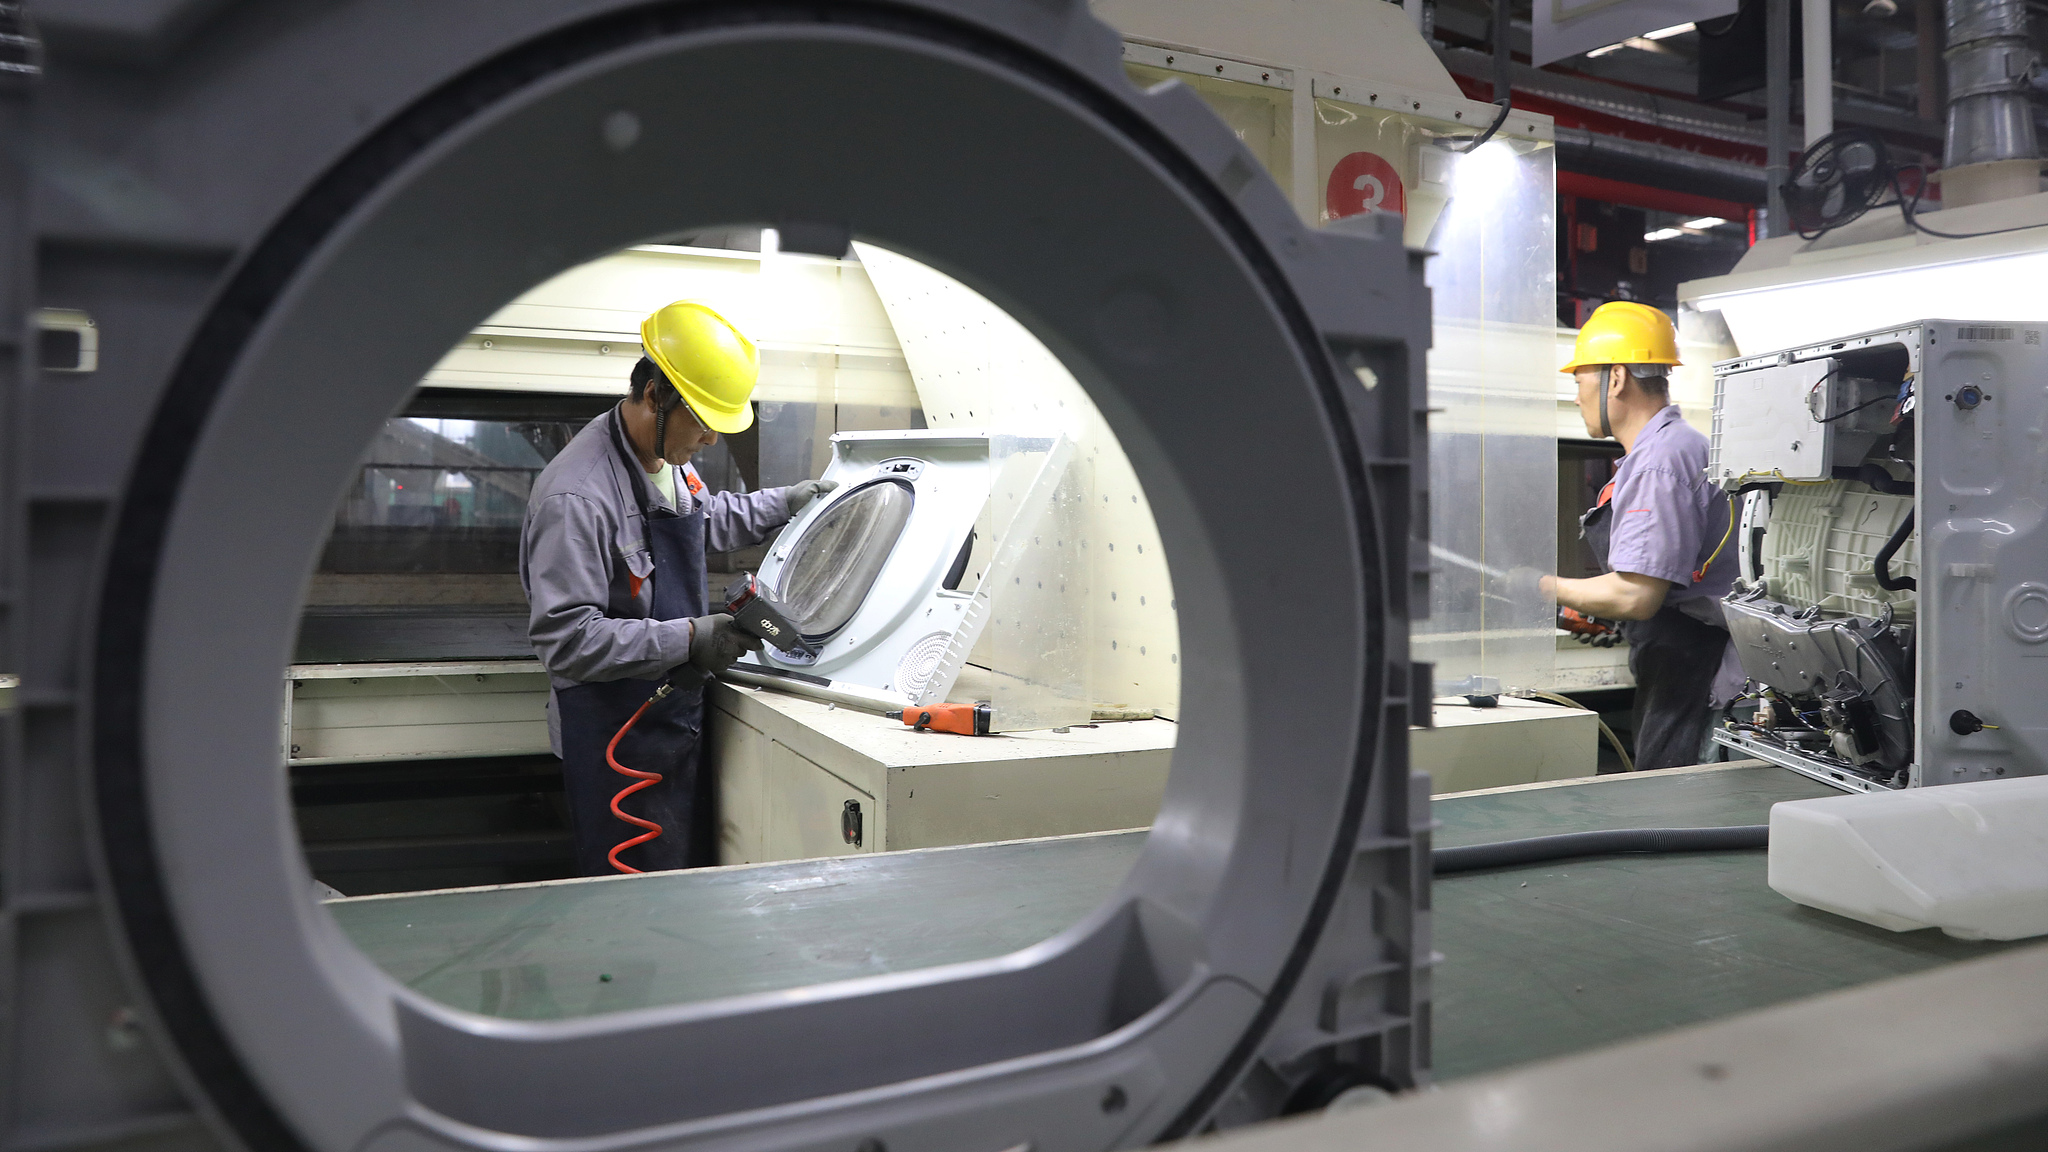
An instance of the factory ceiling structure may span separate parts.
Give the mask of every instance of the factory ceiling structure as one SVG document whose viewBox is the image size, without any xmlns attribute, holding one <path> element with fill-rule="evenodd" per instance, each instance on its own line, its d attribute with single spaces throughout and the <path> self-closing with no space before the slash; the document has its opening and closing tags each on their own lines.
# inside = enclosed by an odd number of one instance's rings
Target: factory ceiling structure
<svg viewBox="0 0 2048 1152">
<path fill-rule="evenodd" d="M 1750 224 L 1749 211 L 1767 206 L 1774 163 L 1782 181 L 1805 144 L 1833 127 L 1869 129 L 1890 146 L 1897 162 L 1942 166 L 1950 94 L 1948 8 L 1939 3 L 1746 1 L 1727 13 L 1671 25 L 1531 66 L 1533 8 L 1510 3 L 1505 43 L 1495 36 L 1495 7 L 1470 0 L 1447 0 L 1422 7 L 1440 59 L 1470 96 L 1494 100 L 1504 78 L 1517 106 L 1556 117 L 1560 196 L 1588 203 L 1560 225 L 1561 294 L 1593 303 L 1620 295 L 1675 307 L 1675 283 L 1726 271 L 1755 238 L 1787 234 L 1783 222 Z M 1780 153 L 1774 162 L 1767 24 L 1780 10 L 1786 35 Z M 2024 96 L 2032 123 L 2048 120 L 2048 79 L 2037 69 L 2027 73 Z M 2033 6 L 2012 5 L 2014 12 L 2033 12 L 2022 33 L 2036 55 L 2048 42 Z M 1560 321 L 1570 327 L 1588 309 L 1561 302 Z M 1807 106 L 1821 90 L 1832 93 L 1828 110 L 1811 116 Z M 1637 229 L 1654 238 L 1646 243 L 1627 239 Z M 1823 32 L 1808 49 L 1808 28 Z M 1642 250 L 1631 268 L 1629 249 Z M 1814 66 L 1828 61 L 1825 78 Z"/>
</svg>

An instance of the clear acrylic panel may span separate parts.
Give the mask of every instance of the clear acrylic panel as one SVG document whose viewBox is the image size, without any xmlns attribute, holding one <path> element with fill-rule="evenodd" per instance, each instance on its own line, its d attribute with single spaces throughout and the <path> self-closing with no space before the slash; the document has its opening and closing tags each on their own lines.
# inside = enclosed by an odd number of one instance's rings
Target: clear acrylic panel
<svg viewBox="0 0 2048 1152">
<path fill-rule="evenodd" d="M 1292 91 L 1216 77 L 1203 76 L 1126 62 L 1125 73 L 1141 86 L 1148 87 L 1167 81 L 1181 82 L 1196 92 L 1259 160 L 1284 193 L 1291 195 L 1291 159 L 1294 142 L 1294 128 L 1292 118 Z"/>
<path fill-rule="evenodd" d="M 1314 140 L 1295 140 L 1290 91 L 1126 63 L 1126 72 L 1143 85 L 1174 79 L 1189 86 L 1227 123 L 1283 188 L 1291 188 L 1295 147 L 1313 148 L 1315 224 L 1373 211 L 1401 213 L 1408 245 L 1429 250 L 1435 329 L 1429 369 L 1433 572 L 1430 616 L 1413 630 L 1415 659 L 1434 662 L 1439 686 L 1551 688 L 1556 680 L 1555 604 L 1527 595 L 1511 602 L 1534 581 L 1508 578 L 1517 568 L 1552 573 L 1557 559 L 1555 254 L 1555 159 L 1553 146 L 1517 122 L 1471 153 L 1456 151 L 1483 130 L 1479 122 L 1453 122 L 1325 97 L 1314 98 Z"/>
<path fill-rule="evenodd" d="M 1432 574 L 1430 613 L 1413 631 L 1415 659 L 1435 663 L 1439 691 L 1551 687 L 1555 669 L 1554 604 L 1529 594 L 1534 574 L 1553 572 L 1556 561 L 1554 151 L 1547 142 L 1502 134 L 1470 153 L 1455 150 L 1476 134 L 1475 127 L 1319 97 L 1316 102 L 1317 168 L 1322 180 L 1322 221 L 1370 211 L 1402 212 L 1408 244 L 1429 248 L 1434 331 L 1429 366 Z"/>
<path fill-rule="evenodd" d="M 1451 195 L 1432 241 L 1437 253 L 1427 268 L 1436 312 L 1430 364 L 1432 539 L 1440 549 L 1432 579 L 1431 618 L 1414 633 L 1418 659 L 1434 660 L 1438 685 L 1451 686 L 1480 676 L 1504 687 L 1549 688 L 1554 683 L 1556 658 L 1555 605 L 1528 593 L 1533 581 L 1498 578 L 1519 568 L 1546 573 L 1556 571 L 1556 361 L 1555 356 L 1554 152 L 1546 143 L 1498 137 L 1469 154 L 1456 155 L 1448 176 Z M 1449 553 L 1468 562 L 1446 562 Z"/>
<path fill-rule="evenodd" d="M 1017 731 L 1088 722 L 1095 710 L 1176 716 L 1179 696 L 1178 631 L 1171 581 L 1147 500 L 1116 437 L 1072 374 L 1020 323 L 968 286 L 906 257 L 861 242 L 855 248 L 892 318 L 931 426 L 981 429 L 991 437 L 991 495 L 969 566 L 987 595 L 988 623 L 968 661 L 989 671 L 996 726 Z"/>
<path fill-rule="evenodd" d="M 979 649 L 991 673 L 992 727 L 1012 732 L 1089 723 L 1094 700 L 1088 658 L 1093 614 L 1085 520 L 1089 490 L 1068 434 L 1012 404 L 998 403 L 997 423 L 1012 428 L 992 435 L 990 512 L 996 545 L 983 580 L 989 587 L 989 618 Z"/>
<path fill-rule="evenodd" d="M 1319 97 L 1315 102 L 1317 172 L 1321 182 L 1319 223 L 1371 211 L 1392 212 L 1404 216 L 1404 239 L 1410 247 L 1427 247 L 1450 198 L 1449 178 L 1458 157 L 1431 142 L 1454 131 L 1470 135 L 1459 126 L 1437 126 L 1437 122 L 1389 110 Z"/>
<path fill-rule="evenodd" d="M 345 495 L 322 557 L 322 571 L 333 573 L 471 573 L 509 571 L 516 566 L 518 537 L 533 479 L 585 421 L 578 416 L 555 419 L 460 419 L 398 416 L 389 420 L 364 455 L 356 482 Z"/>
</svg>

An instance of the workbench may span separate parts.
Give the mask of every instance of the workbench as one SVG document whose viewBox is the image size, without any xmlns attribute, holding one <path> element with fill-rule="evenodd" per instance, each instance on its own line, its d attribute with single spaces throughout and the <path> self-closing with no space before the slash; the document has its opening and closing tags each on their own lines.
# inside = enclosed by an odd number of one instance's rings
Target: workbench
<svg viewBox="0 0 2048 1152">
<path fill-rule="evenodd" d="M 894 719 L 781 692 L 719 682 L 706 687 L 706 760 L 718 768 L 719 862 L 745 864 L 1047 837 L 1149 825 L 1164 793 L 1178 728 L 1170 719 L 1147 718 L 978 737 L 912 729 Z M 994 681 L 985 669 L 968 666 L 950 699 L 969 702 L 992 698 Z"/>
<path fill-rule="evenodd" d="M 1150 824 L 1164 794 L 1178 725 L 1167 719 L 1128 720 L 980 737 L 916 731 L 883 717 L 776 691 L 717 682 L 706 690 L 707 761 L 718 766 L 719 861 L 726 864 L 760 863 L 1106 831 Z M 1532 699 L 1501 698 L 1495 707 L 1474 708 L 1461 697 L 1435 701 L 1433 727 L 1410 731 L 1410 763 L 1429 774 L 1438 793 L 1592 775 L 1596 767 L 1597 715 Z M 969 665 L 951 699 L 989 699 L 994 686 L 986 670 Z"/>
<path fill-rule="evenodd" d="M 1491 707 L 1473 707 L 1461 697 L 1434 700 L 1432 727 L 1410 729 L 1410 765 L 1430 775 L 1433 794 L 1446 794 L 1595 775 L 1597 769 L 1598 719 L 1596 713 L 1530 699 L 1503 696 Z"/>
<path fill-rule="evenodd" d="M 547 1019 L 785 988 L 1000 955 L 1045 938 L 1069 925 L 1113 891 L 1143 846 L 1143 830 L 717 869 L 335 900 L 325 905 L 351 939 L 398 980 L 455 1007 L 509 1018 Z M 1435 1065 L 1440 1081 L 1570 1052 L 1990 953 L 2004 945 L 1955 941 L 1932 931 L 1894 934 L 1793 905 L 1767 888 L 1763 852 L 1593 858 L 1445 877 L 1435 887 Z M 1755 761 L 1740 764 L 1536 784 L 1436 798 L 1439 847 L 1600 828 L 1764 823 L 1772 802 L 1835 794 L 1810 780 Z"/>
</svg>

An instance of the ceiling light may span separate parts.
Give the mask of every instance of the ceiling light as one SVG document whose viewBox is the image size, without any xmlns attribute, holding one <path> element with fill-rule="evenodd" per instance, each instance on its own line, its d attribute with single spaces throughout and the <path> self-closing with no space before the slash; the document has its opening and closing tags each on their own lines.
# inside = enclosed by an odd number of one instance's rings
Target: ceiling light
<svg viewBox="0 0 2048 1152">
<path fill-rule="evenodd" d="M 1726 219 L 1718 217 L 1707 216 L 1684 222 L 1680 227 L 1690 230 L 1710 229 L 1728 223 Z"/>
<path fill-rule="evenodd" d="M 1634 47 L 1640 50 L 1668 53 L 1669 49 L 1654 46 L 1655 41 L 1693 31 L 1696 27 L 1691 22 L 1667 27 L 1628 38 L 1621 42 L 1593 49 L 1585 53 L 1587 58 L 1597 58 L 1614 53 L 1625 47 Z"/>
<path fill-rule="evenodd" d="M 2006 240 L 2008 253 L 1937 263 L 1939 245 L 1893 254 L 1897 267 L 1829 276 L 1825 266 L 1793 266 L 1764 273 L 1734 274 L 1681 285 L 1680 298 L 1703 311 L 1720 311 L 1741 354 L 1750 355 L 1906 324 L 1929 316 L 1961 316 L 1991 320 L 2048 320 L 2048 310 L 2032 287 L 2048 276 L 2048 245 L 2024 234 Z M 1915 257 L 1928 263 L 1904 263 Z"/>
<path fill-rule="evenodd" d="M 1646 234 L 1644 238 L 1646 242 L 1655 242 L 1680 237 L 1688 234 L 1685 229 L 1677 227 L 1667 227 Z"/>
</svg>

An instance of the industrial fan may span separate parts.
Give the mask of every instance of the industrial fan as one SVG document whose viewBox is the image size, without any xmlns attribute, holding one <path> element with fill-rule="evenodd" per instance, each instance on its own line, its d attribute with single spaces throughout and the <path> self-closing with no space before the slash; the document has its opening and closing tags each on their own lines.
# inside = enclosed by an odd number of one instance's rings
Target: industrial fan
<svg viewBox="0 0 2048 1152">
<path fill-rule="evenodd" d="M 1830 134 L 1810 145 L 1782 191 L 1791 226 L 1808 241 L 1856 219 L 1878 204 L 1893 185 L 1894 174 L 1886 143 L 1873 130 L 1850 127 Z"/>
</svg>

